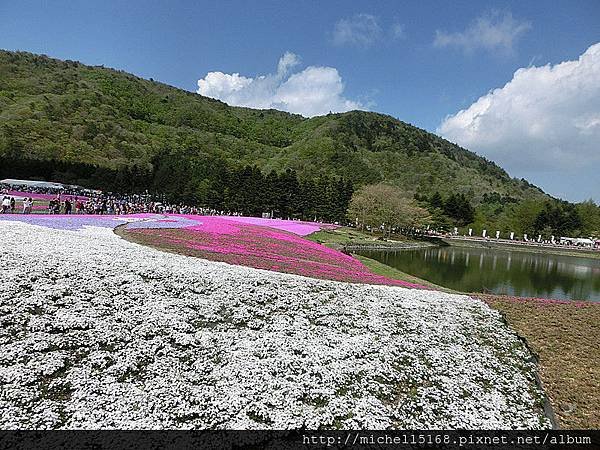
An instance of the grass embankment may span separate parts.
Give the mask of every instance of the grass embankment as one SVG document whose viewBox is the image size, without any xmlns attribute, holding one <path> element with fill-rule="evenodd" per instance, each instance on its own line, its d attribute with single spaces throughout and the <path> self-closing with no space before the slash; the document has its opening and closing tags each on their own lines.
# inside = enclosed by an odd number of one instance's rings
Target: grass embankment
<svg viewBox="0 0 600 450">
<path fill-rule="evenodd" d="M 308 239 L 333 248 L 338 248 L 350 245 L 388 245 L 391 247 L 399 247 L 403 245 L 414 246 L 429 245 L 419 241 L 403 240 L 398 239 L 390 240 L 382 240 L 380 234 L 374 233 L 367 233 L 348 227 L 340 227 L 332 230 L 322 230 L 311 234 L 305 237 Z M 352 256 L 357 259 L 367 267 L 372 273 L 388 278 L 422 285 L 434 290 L 453 293 L 457 292 L 411 275 L 367 257 L 359 255 L 353 253 Z"/>
<path fill-rule="evenodd" d="M 356 229 L 347 227 L 340 227 L 333 230 L 321 230 L 304 237 L 310 240 L 334 248 L 340 248 L 345 246 L 360 245 L 378 245 L 380 244 L 400 247 L 404 244 L 410 246 L 416 246 L 423 245 L 423 242 L 406 240 L 394 239 L 382 240 L 381 234 L 373 233 L 366 233 Z M 352 256 L 357 259 L 367 267 L 374 274 L 383 276 L 390 279 L 404 281 L 417 284 L 440 291 L 454 293 L 452 290 L 411 275 L 389 266 L 373 259 L 353 253 Z"/>
<path fill-rule="evenodd" d="M 561 428 L 574 429 L 600 429 L 600 349 L 600 304 L 592 302 L 569 302 L 534 299 L 526 299 L 494 295 L 476 295 L 492 307 L 502 312 L 513 329 L 528 341 L 530 348 L 539 356 L 540 376 L 547 394 L 552 404 Z"/>
<path fill-rule="evenodd" d="M 428 247 L 433 245 L 427 242 L 412 240 L 396 235 L 392 238 L 383 238 L 383 234 L 376 232 L 365 232 L 354 228 L 346 227 L 339 227 L 331 230 L 321 230 L 304 237 L 310 240 L 334 248 L 358 246 L 367 246 L 375 248 L 387 247 L 392 248 L 405 248 Z"/>
<path fill-rule="evenodd" d="M 375 260 L 370 258 L 355 254 L 351 255 L 361 262 L 372 272 L 378 275 L 384 276 L 391 279 L 399 280 L 421 285 L 431 289 L 449 293 L 459 293 L 452 290 L 435 284 L 423 279 L 411 275 Z"/>
<path fill-rule="evenodd" d="M 380 240 L 381 236 L 377 234 L 365 233 L 355 229 L 347 227 L 339 227 L 331 230 L 321 230 L 306 236 L 306 238 L 315 242 L 332 247 L 352 244 L 357 245 L 366 245 L 384 242 Z"/>
</svg>

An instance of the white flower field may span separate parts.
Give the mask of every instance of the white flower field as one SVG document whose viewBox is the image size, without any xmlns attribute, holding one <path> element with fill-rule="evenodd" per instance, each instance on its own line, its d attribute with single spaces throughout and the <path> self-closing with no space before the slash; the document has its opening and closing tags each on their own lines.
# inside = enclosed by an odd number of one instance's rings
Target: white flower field
<svg viewBox="0 0 600 450">
<path fill-rule="evenodd" d="M 147 248 L 121 239 L 109 228 L 87 227 L 76 231 L 47 228 L 18 222 L 0 221 L 0 429 L 117 429 L 210 428 L 259 429 L 319 428 L 546 428 L 551 425 L 542 412 L 542 394 L 533 381 L 536 368 L 527 349 L 496 312 L 482 302 L 468 297 L 424 290 L 326 281 L 203 260 Z"/>
</svg>

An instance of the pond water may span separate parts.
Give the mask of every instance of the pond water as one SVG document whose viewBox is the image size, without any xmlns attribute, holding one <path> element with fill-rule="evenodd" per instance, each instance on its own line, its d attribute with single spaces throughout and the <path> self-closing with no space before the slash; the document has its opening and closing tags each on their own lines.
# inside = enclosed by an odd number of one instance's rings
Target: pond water
<svg viewBox="0 0 600 450">
<path fill-rule="evenodd" d="M 410 274 L 448 288 L 464 292 L 486 292 L 527 297 L 536 297 L 567 300 L 587 300 L 600 301 L 600 259 L 494 249 L 455 247 L 450 246 L 398 251 L 365 250 L 358 253 Z"/>
</svg>

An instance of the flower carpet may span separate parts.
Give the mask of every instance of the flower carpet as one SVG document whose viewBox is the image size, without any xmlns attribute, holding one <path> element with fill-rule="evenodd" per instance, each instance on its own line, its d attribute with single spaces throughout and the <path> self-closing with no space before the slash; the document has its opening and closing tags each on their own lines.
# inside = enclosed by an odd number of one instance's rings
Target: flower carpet
<svg viewBox="0 0 600 450">
<path fill-rule="evenodd" d="M 120 235 L 134 242 L 205 259 L 233 264 L 330 280 L 376 284 L 396 285 L 414 288 L 424 288 L 417 284 L 387 278 L 373 273 L 357 259 L 341 252 L 303 238 L 307 234 L 332 225 L 295 221 L 226 216 L 163 215 L 155 214 L 137 214 L 121 216 L 99 215 L 14 215 L 3 215 L 1 220 L 16 221 L 49 228 L 75 230 L 91 227 L 113 228 L 124 225 Z"/>
<path fill-rule="evenodd" d="M 122 235 L 132 241 L 201 258 L 257 268 L 331 280 L 375 284 L 397 285 L 422 289 L 420 285 L 392 279 L 374 274 L 356 258 L 300 237 L 311 230 L 318 230 L 318 224 L 295 223 L 291 221 L 277 221 L 269 222 L 269 219 L 248 220 L 244 218 L 213 216 L 206 217 L 188 216 L 178 216 L 179 220 L 191 221 L 197 220 L 202 223 L 175 229 L 161 222 L 159 228 L 154 225 L 147 226 L 145 222 L 137 222 L 127 225 Z"/>
<path fill-rule="evenodd" d="M 160 220 L 176 220 L 183 227 L 215 226 L 215 239 L 226 225 L 188 217 L 181 219 L 139 217 L 85 219 L 85 224 L 58 226 L 54 217 L 44 225 L 0 217 L 0 271 L 0 428 L 7 429 L 175 429 L 403 428 L 434 429 L 457 428 L 549 428 L 541 407 L 541 394 L 534 381 L 536 367 L 521 340 L 504 323 L 500 315 L 483 302 L 464 296 L 403 287 L 337 282 L 226 264 L 153 249 L 121 239 L 111 229 L 120 220 L 135 233 L 142 221 L 171 224 Z M 239 222 L 229 221 L 232 235 L 245 233 Z M 289 231 L 280 230 L 292 242 Z"/>
</svg>

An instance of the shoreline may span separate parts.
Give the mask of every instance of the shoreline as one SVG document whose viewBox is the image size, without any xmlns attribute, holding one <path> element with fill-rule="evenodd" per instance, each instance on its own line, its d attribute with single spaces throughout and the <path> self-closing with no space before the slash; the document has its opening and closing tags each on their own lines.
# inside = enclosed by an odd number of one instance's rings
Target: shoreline
<svg viewBox="0 0 600 450">
<path fill-rule="evenodd" d="M 494 239 L 486 240 L 462 238 L 458 237 L 454 238 L 450 238 L 440 237 L 435 239 L 440 241 L 442 246 L 466 247 L 477 248 L 500 249 L 533 253 L 552 254 L 564 256 L 584 257 L 600 259 L 600 250 L 586 249 L 565 248 L 534 243 L 519 243 Z"/>
</svg>

